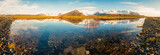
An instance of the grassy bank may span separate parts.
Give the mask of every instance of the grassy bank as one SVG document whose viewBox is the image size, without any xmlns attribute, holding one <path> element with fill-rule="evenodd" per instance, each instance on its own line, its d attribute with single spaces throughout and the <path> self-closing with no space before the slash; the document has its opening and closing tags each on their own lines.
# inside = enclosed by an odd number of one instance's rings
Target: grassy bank
<svg viewBox="0 0 160 55">
<path fill-rule="evenodd" d="M 1 17 L 9 18 L 16 19 L 47 19 L 51 18 L 64 19 L 91 19 L 89 18 L 94 19 L 124 19 L 128 18 L 126 19 L 135 18 L 142 18 L 142 16 L 0 16 Z"/>
<path fill-rule="evenodd" d="M 80 18 L 85 19 L 90 19 L 88 18 L 97 19 L 123 19 L 128 18 L 126 19 L 131 18 L 141 18 L 143 16 L 63 16 L 60 18 L 66 18 L 79 19 L 79 18 L 82 19 Z"/>
</svg>

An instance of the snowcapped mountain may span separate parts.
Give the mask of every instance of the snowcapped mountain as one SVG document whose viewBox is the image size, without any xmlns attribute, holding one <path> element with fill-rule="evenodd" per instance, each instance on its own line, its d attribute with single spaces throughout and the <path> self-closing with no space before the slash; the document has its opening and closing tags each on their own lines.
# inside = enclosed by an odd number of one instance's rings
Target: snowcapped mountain
<svg viewBox="0 0 160 55">
<path fill-rule="evenodd" d="M 93 14 L 96 15 L 107 15 L 114 14 L 118 14 L 131 15 L 140 15 L 138 13 L 126 10 L 117 10 L 105 11 L 101 10 L 103 11 L 98 11 L 95 13 Z"/>
<path fill-rule="evenodd" d="M 91 15 L 140 15 L 136 12 L 125 10 L 109 10 L 111 11 L 105 10 L 98 11 L 94 10 L 75 10 L 65 13 L 49 13 L 46 15 L 51 16 L 60 16 L 58 15 L 65 16 L 78 16 Z"/>
</svg>

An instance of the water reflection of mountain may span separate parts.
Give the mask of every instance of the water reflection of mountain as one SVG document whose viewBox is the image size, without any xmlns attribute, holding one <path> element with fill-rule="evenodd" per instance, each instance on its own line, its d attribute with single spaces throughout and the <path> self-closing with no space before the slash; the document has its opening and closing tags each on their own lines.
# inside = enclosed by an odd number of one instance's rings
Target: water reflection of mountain
<svg viewBox="0 0 160 55">
<path fill-rule="evenodd" d="M 112 20 L 98 19 L 79 19 L 75 20 L 77 19 L 73 20 L 69 20 L 68 18 L 68 20 L 64 19 L 66 20 L 60 19 L 62 20 L 58 19 L 47 19 L 39 21 L 37 20 L 35 21 L 39 22 L 48 22 L 46 21 L 55 22 L 59 22 L 70 23 L 77 26 L 87 28 L 95 28 L 99 26 L 101 24 L 107 25 L 108 24 L 113 24 L 111 25 L 120 24 L 136 24 L 143 25 L 144 19 L 145 18 L 141 18 L 139 19 L 131 19 L 117 20 Z"/>
<path fill-rule="evenodd" d="M 99 26 L 101 24 L 105 25 L 110 24 L 114 25 L 117 24 L 136 24 L 143 25 L 144 19 L 145 18 L 140 18 L 142 19 L 137 19 L 123 20 L 108 20 L 94 19 L 86 19 L 79 23 L 78 24 L 77 26 L 88 28 L 95 28 Z"/>
</svg>

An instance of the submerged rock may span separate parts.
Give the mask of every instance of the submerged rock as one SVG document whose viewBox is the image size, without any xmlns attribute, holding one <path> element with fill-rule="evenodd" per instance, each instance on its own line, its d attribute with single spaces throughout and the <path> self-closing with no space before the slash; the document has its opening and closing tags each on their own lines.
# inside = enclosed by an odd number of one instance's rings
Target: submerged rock
<svg viewBox="0 0 160 55">
<path fill-rule="evenodd" d="M 77 48 L 71 51 L 72 55 L 85 55 L 86 54 L 86 50 L 85 47 L 79 47 L 81 48 Z"/>
<path fill-rule="evenodd" d="M 86 53 L 87 55 L 90 54 L 89 50 L 88 52 L 87 50 Z"/>
<path fill-rule="evenodd" d="M 70 46 L 71 47 L 69 47 L 64 50 L 64 54 L 69 54 L 69 53 L 73 55 L 84 55 L 89 54 L 89 51 L 86 51 L 85 47 L 75 48 L 74 48 Z"/>
</svg>

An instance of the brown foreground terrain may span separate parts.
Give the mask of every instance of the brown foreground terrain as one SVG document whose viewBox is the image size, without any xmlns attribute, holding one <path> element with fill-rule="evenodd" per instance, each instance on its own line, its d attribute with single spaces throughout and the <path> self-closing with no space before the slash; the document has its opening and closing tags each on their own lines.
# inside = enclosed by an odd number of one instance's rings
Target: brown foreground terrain
<svg viewBox="0 0 160 55">
<path fill-rule="evenodd" d="M 10 30 L 10 28 L 12 21 L 11 19 L 0 18 L 0 54 L 4 53 L 9 54 L 10 53 L 9 50 L 10 50 L 9 47 L 10 43 L 8 41 Z"/>
<path fill-rule="evenodd" d="M 146 18 L 143 26 L 142 32 L 138 34 L 138 38 L 137 38 L 140 42 L 140 44 L 141 42 L 140 47 L 138 47 L 139 54 L 152 54 L 159 55 L 160 51 L 160 19 L 156 18 Z"/>
<path fill-rule="evenodd" d="M 159 26 L 160 22 L 160 19 L 156 18 L 146 18 L 143 26 L 142 27 L 142 32 L 138 34 L 137 35 L 137 39 L 139 42 L 138 44 L 137 42 L 127 39 L 130 37 L 119 37 L 113 36 L 105 38 L 100 38 L 96 40 L 91 40 L 88 42 L 84 44 L 70 43 L 65 42 L 69 45 L 74 45 L 71 47 L 66 47 L 68 48 L 64 49 L 64 53 L 61 54 L 65 54 L 67 55 L 68 53 L 70 54 L 74 54 L 74 55 L 78 54 L 85 55 L 86 51 L 87 53 L 89 49 L 90 51 L 89 53 L 95 54 L 99 55 L 97 54 L 118 54 L 116 55 L 120 54 L 125 55 L 140 54 L 144 55 L 148 54 L 152 54 L 159 55 L 160 51 L 160 24 Z M 24 50 L 29 49 L 31 48 L 29 47 L 22 46 L 26 48 L 15 49 L 17 48 L 15 44 L 11 43 L 8 40 L 7 42 L 9 35 L 10 31 L 9 27 L 10 27 L 13 20 L 9 19 L 0 18 L 0 26 L 1 24 L 0 29 L 0 54 L 21 54 L 19 53 L 27 54 L 34 54 L 34 50 L 28 51 L 27 52 Z M 82 46 L 84 47 L 76 48 L 80 46 Z M 57 49 L 61 48 L 62 47 L 57 47 Z M 80 53 L 79 51 L 80 49 Z"/>
</svg>

